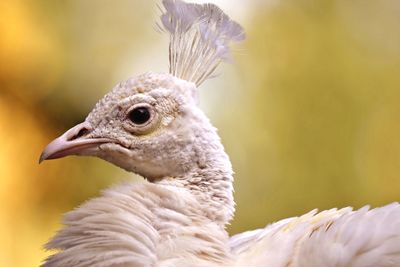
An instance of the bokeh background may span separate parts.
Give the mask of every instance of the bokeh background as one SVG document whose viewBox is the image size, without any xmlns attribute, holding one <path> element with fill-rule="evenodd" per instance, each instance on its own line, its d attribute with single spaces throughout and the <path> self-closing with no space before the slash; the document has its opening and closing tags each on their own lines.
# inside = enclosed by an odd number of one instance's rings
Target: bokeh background
<svg viewBox="0 0 400 267">
<path fill-rule="evenodd" d="M 344 206 L 383 205 L 400 199 L 400 2 L 396 0 L 336 0 L 209 0 L 219 5 L 246 28 L 248 39 L 235 48 L 235 64 L 220 67 L 220 77 L 207 81 L 201 89 L 201 105 L 219 130 L 236 172 L 235 181 L 237 208 L 236 216 L 229 228 L 231 234 L 259 227 L 282 218 L 298 215 L 315 208 L 323 209 Z M 64 1 L 42 0 L 5 0 L 0 2 L 0 266 L 37 266 L 47 254 L 41 247 L 60 226 L 61 215 L 108 186 L 121 180 L 141 179 L 97 159 L 72 157 L 38 165 L 39 154 L 47 143 L 73 125 L 82 121 L 98 99 L 119 81 L 146 71 L 167 71 L 167 37 L 157 32 L 154 25 L 159 12 L 156 7 L 158 1 L 138 0 L 68 0 Z"/>
</svg>

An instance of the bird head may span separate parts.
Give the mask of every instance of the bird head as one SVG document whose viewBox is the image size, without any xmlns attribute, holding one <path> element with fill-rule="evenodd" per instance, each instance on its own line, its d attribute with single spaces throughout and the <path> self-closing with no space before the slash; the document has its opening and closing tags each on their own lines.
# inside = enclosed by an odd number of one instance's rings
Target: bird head
<svg viewBox="0 0 400 267">
<path fill-rule="evenodd" d="M 127 170 L 137 173 L 151 180 L 161 177 L 179 175 L 190 170 L 196 153 L 193 149 L 194 138 L 211 126 L 205 116 L 197 106 L 196 86 L 192 83 L 164 73 L 146 73 L 119 84 L 99 101 L 83 122 L 73 127 L 50 143 L 44 150 L 39 161 L 59 158 L 70 155 L 82 155 L 99 157 Z"/>
</svg>

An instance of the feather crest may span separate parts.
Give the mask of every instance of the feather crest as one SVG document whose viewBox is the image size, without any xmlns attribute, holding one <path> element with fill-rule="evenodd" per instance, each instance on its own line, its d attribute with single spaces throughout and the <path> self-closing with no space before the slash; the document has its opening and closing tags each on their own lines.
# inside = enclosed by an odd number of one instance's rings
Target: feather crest
<svg viewBox="0 0 400 267">
<path fill-rule="evenodd" d="M 170 69 L 170 73 L 177 77 L 194 83 L 198 86 L 213 74 L 220 62 L 229 60 L 230 56 L 230 46 L 231 42 L 238 42 L 244 40 L 245 36 L 243 29 L 238 23 L 230 19 L 220 8 L 213 4 L 198 4 L 186 3 L 180 0 L 163 0 L 164 11 L 161 17 L 161 25 L 158 25 L 162 31 L 166 31 L 170 34 L 169 55 Z"/>
</svg>

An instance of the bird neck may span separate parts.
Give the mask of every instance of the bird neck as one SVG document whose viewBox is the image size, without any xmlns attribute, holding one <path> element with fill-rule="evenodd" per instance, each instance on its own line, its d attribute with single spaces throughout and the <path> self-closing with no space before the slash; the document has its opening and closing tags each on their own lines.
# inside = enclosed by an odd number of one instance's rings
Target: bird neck
<svg viewBox="0 0 400 267">
<path fill-rule="evenodd" d="M 203 120 L 202 127 L 195 129 L 195 137 L 192 145 L 195 152 L 193 157 L 195 164 L 191 165 L 190 170 L 181 175 L 166 178 L 156 181 L 156 183 L 169 186 L 175 186 L 183 188 L 191 193 L 199 201 L 199 213 L 201 213 L 213 221 L 224 227 L 232 218 L 235 210 L 235 205 L 233 197 L 233 173 L 231 164 L 228 156 L 225 152 L 215 128 L 209 123 L 207 118 L 206 128 Z"/>
</svg>

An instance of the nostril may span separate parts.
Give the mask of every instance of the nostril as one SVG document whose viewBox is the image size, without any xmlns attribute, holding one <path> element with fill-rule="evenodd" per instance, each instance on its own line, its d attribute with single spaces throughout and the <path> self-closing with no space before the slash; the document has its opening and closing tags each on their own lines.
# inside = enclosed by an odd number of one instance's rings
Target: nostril
<svg viewBox="0 0 400 267">
<path fill-rule="evenodd" d="M 71 137 L 67 139 L 69 140 L 67 141 L 71 141 L 77 139 L 86 135 L 91 131 L 88 128 L 84 127 L 82 127 L 75 135 L 71 135 Z"/>
<path fill-rule="evenodd" d="M 85 128 L 82 128 L 78 133 L 76 136 L 76 138 L 82 137 L 83 136 L 89 133 L 89 129 Z"/>
</svg>

